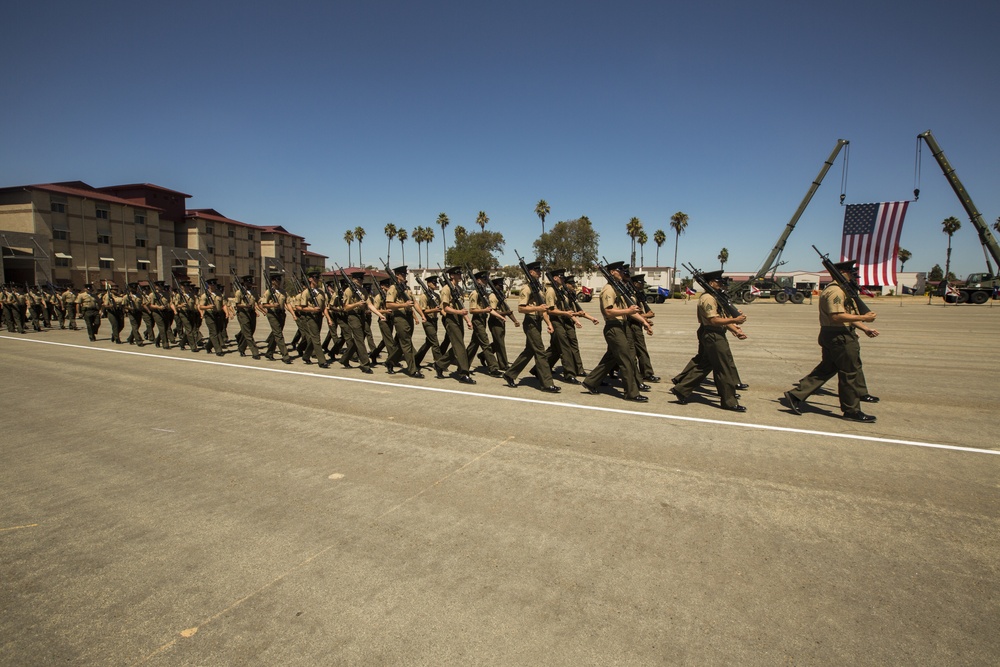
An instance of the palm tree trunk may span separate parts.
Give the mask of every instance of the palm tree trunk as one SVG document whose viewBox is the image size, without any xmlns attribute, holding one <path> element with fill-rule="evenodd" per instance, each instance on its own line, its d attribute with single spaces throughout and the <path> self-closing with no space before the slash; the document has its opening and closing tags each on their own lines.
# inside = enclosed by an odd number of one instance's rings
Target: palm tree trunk
<svg viewBox="0 0 1000 667">
<path fill-rule="evenodd" d="M 949 235 L 949 239 L 946 258 L 946 265 L 944 275 L 944 280 L 949 280 L 950 268 L 950 258 L 952 250 L 951 245 L 951 235 Z"/>
</svg>

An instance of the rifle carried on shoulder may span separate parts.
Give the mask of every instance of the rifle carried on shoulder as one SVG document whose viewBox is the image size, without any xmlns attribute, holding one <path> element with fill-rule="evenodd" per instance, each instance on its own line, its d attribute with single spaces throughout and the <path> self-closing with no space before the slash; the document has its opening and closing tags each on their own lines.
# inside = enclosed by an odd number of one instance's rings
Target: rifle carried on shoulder
<svg viewBox="0 0 1000 667">
<path fill-rule="evenodd" d="M 844 291 L 849 301 L 853 303 L 858 314 L 865 315 L 872 311 L 863 301 L 860 297 L 858 287 L 838 270 L 832 261 L 830 261 L 829 256 L 822 254 L 814 244 L 812 247 L 820 257 L 824 268 L 827 270 L 831 277 Z"/>
<path fill-rule="evenodd" d="M 470 264 L 466 264 L 465 267 L 466 273 L 474 288 L 478 296 L 479 308 L 484 309 L 491 309 L 489 301 L 489 291 L 476 280 L 474 272 Z"/>
<path fill-rule="evenodd" d="M 415 275 L 416 280 L 427 297 L 429 309 L 437 308 L 439 305 L 439 299 L 436 294 L 432 292 L 427 284 L 421 276 Z"/>
<path fill-rule="evenodd" d="M 637 306 L 631 290 L 619 280 L 613 276 L 607 267 L 609 264 L 606 259 L 602 255 L 602 264 L 598 265 L 599 270 L 605 279 L 612 287 L 618 296 L 625 303 L 626 307 Z"/>
<path fill-rule="evenodd" d="M 524 260 L 515 249 L 515 254 L 518 258 L 520 267 L 522 270 L 532 295 L 538 299 L 542 303 L 544 303 L 544 295 L 542 291 L 542 286 L 539 280 L 531 276 L 531 275 Z"/>
<path fill-rule="evenodd" d="M 703 272 L 695 268 L 691 265 L 682 263 L 682 266 L 692 273 L 693 278 L 704 291 L 715 298 L 720 309 L 729 317 L 735 318 L 743 314 L 735 306 L 730 299 L 729 295 L 723 290 L 718 290 L 712 287 L 703 277 Z"/>
</svg>

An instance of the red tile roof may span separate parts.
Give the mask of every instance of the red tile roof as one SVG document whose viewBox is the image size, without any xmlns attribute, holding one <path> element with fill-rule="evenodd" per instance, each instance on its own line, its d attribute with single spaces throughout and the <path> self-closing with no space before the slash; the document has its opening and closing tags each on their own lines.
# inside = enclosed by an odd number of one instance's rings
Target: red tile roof
<svg viewBox="0 0 1000 667">
<path fill-rule="evenodd" d="M 20 190 L 37 190 L 117 204 L 139 208 L 143 208 L 156 211 L 163 211 L 160 208 L 138 203 L 102 192 L 81 181 L 72 181 L 59 183 L 37 184 L 2 188 L 0 191 L 8 192 Z"/>
</svg>

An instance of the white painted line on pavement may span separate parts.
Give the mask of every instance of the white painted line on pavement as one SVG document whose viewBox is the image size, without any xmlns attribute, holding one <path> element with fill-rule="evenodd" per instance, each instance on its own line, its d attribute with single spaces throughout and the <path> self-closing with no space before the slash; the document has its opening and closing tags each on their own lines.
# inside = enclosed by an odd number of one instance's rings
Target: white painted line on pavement
<svg viewBox="0 0 1000 667">
<path fill-rule="evenodd" d="M 207 359 L 167 356 L 161 354 L 118 349 L 101 348 L 83 345 L 0 335 L 0 339 L 81 349 L 91 351 L 146 357 L 155 359 L 221 366 L 253 371 L 294 375 L 328 380 L 359 383 L 387 387 L 450 394 L 565 408 L 668 420 L 737 427 L 750 429 L 844 439 L 981 454 L 1000 455 L 1000 450 L 995 450 L 845 433 L 823 431 L 665 414 L 660 413 L 559 402 L 547 400 L 471 392 L 467 390 L 451 389 L 353 377 L 347 377 L 281 368 L 268 368 Z"/>
</svg>

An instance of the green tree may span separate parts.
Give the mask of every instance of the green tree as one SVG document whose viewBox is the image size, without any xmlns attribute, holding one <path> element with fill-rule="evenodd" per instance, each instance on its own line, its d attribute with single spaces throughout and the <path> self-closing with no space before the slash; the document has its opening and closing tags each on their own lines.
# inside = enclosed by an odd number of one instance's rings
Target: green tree
<svg viewBox="0 0 1000 667">
<path fill-rule="evenodd" d="M 447 247 L 445 233 L 445 229 L 450 223 L 448 216 L 443 212 L 438 215 L 437 224 L 442 228 L 443 256 L 444 260 L 447 264 Z"/>
<path fill-rule="evenodd" d="M 412 231 L 412 236 L 413 240 L 417 243 L 418 247 L 418 268 L 422 268 L 422 262 L 421 245 L 424 239 L 423 228 L 422 226 L 416 226 Z"/>
<path fill-rule="evenodd" d="M 551 211 L 550 205 L 542 198 L 536 205 L 535 210 L 536 215 L 540 218 L 542 226 L 542 234 L 545 234 L 545 218 Z"/>
<path fill-rule="evenodd" d="M 638 217 L 632 217 L 626 225 L 626 231 L 631 240 L 631 244 L 630 267 L 635 267 L 636 251 L 636 241 L 639 234 L 643 229 L 642 223 Z"/>
<path fill-rule="evenodd" d="M 469 233 L 460 225 L 455 227 L 454 240 L 452 247 L 447 250 L 445 259 L 447 264 L 451 266 L 468 264 L 478 270 L 490 270 L 500 266 L 497 256 L 502 253 L 505 243 L 504 236 L 500 232 L 485 231 Z"/>
<path fill-rule="evenodd" d="M 353 230 L 347 230 L 344 235 L 344 239 L 348 246 L 349 254 L 348 262 L 348 266 L 351 266 L 351 246 L 355 239 Z"/>
<path fill-rule="evenodd" d="M 998 232 L 1000 232 L 1000 217 L 998 217 L 996 221 L 995 221 L 993 225 L 993 229 Z"/>
<path fill-rule="evenodd" d="M 673 267 L 674 275 L 676 275 L 679 240 L 679 236 L 685 231 L 689 223 L 689 215 L 679 211 L 671 216 L 670 226 L 675 232 L 675 253 Z"/>
<path fill-rule="evenodd" d="M 945 274 L 950 276 L 950 258 L 952 250 L 951 244 L 953 235 L 961 228 L 961 222 L 956 218 L 952 216 L 942 221 L 943 231 L 948 237 L 948 243 L 946 259 Z"/>
<path fill-rule="evenodd" d="M 359 267 L 364 268 L 362 256 L 362 241 L 366 234 L 366 232 L 363 227 L 359 226 L 354 229 L 354 236 L 357 241 L 359 245 Z"/>
<path fill-rule="evenodd" d="M 935 264 L 928 274 L 927 280 L 933 282 L 940 282 L 943 278 L 943 271 L 939 264 Z"/>
<path fill-rule="evenodd" d="M 900 262 L 900 271 L 904 271 L 905 264 L 912 256 L 911 252 L 903 248 L 899 248 L 897 255 Z"/>
<path fill-rule="evenodd" d="M 644 266 L 644 246 L 648 241 L 648 237 L 645 231 L 641 230 L 638 235 L 636 239 L 640 249 L 640 266 Z"/>
<path fill-rule="evenodd" d="M 724 265 L 728 262 L 729 258 L 729 252 L 727 248 L 723 247 L 720 252 L 717 258 L 720 262 L 720 269 L 724 270 Z"/>
<path fill-rule="evenodd" d="M 391 247 L 391 243 L 398 233 L 398 230 L 394 224 L 390 222 L 384 228 L 384 232 L 388 239 L 387 248 L 386 263 L 390 263 Z"/>
<path fill-rule="evenodd" d="M 598 250 L 599 234 L 595 231 L 591 222 L 585 215 L 577 219 L 559 222 L 547 233 L 543 233 L 533 244 L 535 256 L 545 267 L 566 268 L 570 273 L 581 274 L 591 270 L 598 263 Z"/>
<path fill-rule="evenodd" d="M 489 223 L 489 218 L 484 211 L 479 211 L 476 222 L 481 228 L 481 231 L 485 231 L 485 225 Z"/>
<path fill-rule="evenodd" d="M 665 242 L 666 238 L 665 233 L 662 229 L 657 229 L 654 233 L 653 239 L 657 247 L 656 256 L 656 265 L 659 266 L 659 262 L 658 255 L 660 249 Z"/>
</svg>

